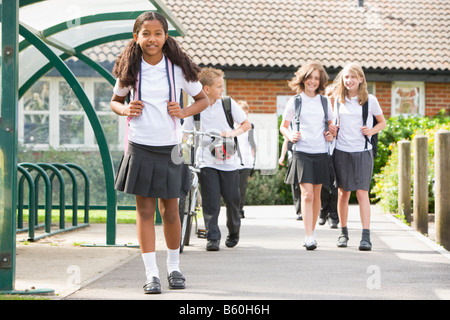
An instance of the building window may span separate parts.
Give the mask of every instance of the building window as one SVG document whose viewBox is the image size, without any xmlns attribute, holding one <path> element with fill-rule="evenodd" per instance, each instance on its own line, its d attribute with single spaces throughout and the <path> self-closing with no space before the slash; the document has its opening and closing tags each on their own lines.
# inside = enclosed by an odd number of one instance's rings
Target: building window
<svg viewBox="0 0 450 320">
<path fill-rule="evenodd" d="M 22 100 L 23 102 L 23 125 L 24 129 L 23 140 L 25 144 L 48 144 L 50 135 L 49 131 L 50 111 L 49 94 L 50 81 L 38 81 L 26 92 Z"/>
<path fill-rule="evenodd" d="M 392 116 L 401 115 L 425 115 L 425 87 L 424 82 L 392 82 Z"/>
<path fill-rule="evenodd" d="M 38 81 L 27 91 L 19 102 L 19 140 L 34 149 L 47 149 L 51 146 L 56 149 L 60 148 L 69 149 L 97 149 L 97 144 L 94 133 L 84 110 L 68 83 L 59 77 L 45 77 Z M 118 116 L 114 114 L 110 108 L 110 101 L 112 94 L 112 86 L 102 78 L 83 78 L 79 80 L 94 108 L 102 125 L 110 149 L 118 149 L 124 144 L 120 135 L 124 133 L 120 126 L 125 125 Z"/>
</svg>

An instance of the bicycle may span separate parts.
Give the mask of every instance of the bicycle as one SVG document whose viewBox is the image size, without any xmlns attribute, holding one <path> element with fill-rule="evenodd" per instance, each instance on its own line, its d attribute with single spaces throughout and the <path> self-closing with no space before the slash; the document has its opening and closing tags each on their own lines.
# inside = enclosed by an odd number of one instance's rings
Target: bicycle
<svg viewBox="0 0 450 320">
<path fill-rule="evenodd" d="M 198 174 L 200 171 L 195 162 L 195 155 L 199 145 L 198 140 L 198 136 L 208 136 L 216 138 L 221 136 L 216 134 L 196 131 L 189 131 L 183 130 L 183 133 L 192 135 L 192 139 L 187 139 L 184 149 L 188 149 L 189 151 L 183 153 L 184 157 L 188 153 L 187 158 L 190 158 L 190 162 L 189 168 L 191 172 L 191 187 L 186 197 L 179 199 L 179 212 L 181 224 L 181 230 L 180 253 L 184 251 L 184 246 L 189 246 L 190 242 L 190 238 L 192 231 L 192 225 L 195 221 L 195 232 L 198 238 L 206 238 L 206 229 L 200 228 L 198 224 L 197 215 L 201 208 L 201 196 L 199 192 L 199 181 Z"/>
</svg>

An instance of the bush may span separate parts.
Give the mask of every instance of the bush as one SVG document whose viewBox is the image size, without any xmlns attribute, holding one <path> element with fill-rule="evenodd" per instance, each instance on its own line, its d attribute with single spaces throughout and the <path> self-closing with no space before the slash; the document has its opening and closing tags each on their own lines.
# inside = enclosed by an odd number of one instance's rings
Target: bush
<svg viewBox="0 0 450 320">
<path fill-rule="evenodd" d="M 246 205 L 276 205 L 293 204 L 292 199 L 291 186 L 284 183 L 287 169 L 286 167 L 280 167 L 276 174 L 272 175 L 261 175 L 259 171 L 255 171 L 252 177 L 248 181 L 248 186 L 246 196 Z"/>
<path fill-rule="evenodd" d="M 397 142 L 403 139 L 412 141 L 415 135 L 424 135 L 428 137 L 428 172 L 429 194 L 429 212 L 434 212 L 434 196 L 432 190 L 432 182 L 434 178 L 434 134 L 440 129 L 450 130 L 450 117 L 442 112 L 434 118 L 422 117 L 393 117 L 388 120 L 386 128 L 380 134 L 378 147 L 383 150 L 380 155 L 379 164 L 386 163 L 378 168 L 378 172 L 374 173 L 374 186 L 372 190 L 373 199 L 379 202 L 385 212 L 397 212 L 398 208 L 398 153 Z M 411 166 L 413 171 L 413 155 Z M 411 147 L 414 148 L 414 143 Z M 413 191 L 411 193 L 413 198 Z"/>
<path fill-rule="evenodd" d="M 19 163 L 23 162 L 40 163 L 73 163 L 82 167 L 86 172 L 90 181 L 90 205 L 106 205 L 107 200 L 106 195 L 105 181 L 103 167 L 101 157 L 99 151 L 84 151 L 82 152 L 74 150 L 56 150 L 52 148 L 47 151 L 32 151 L 25 147 L 21 146 L 18 153 L 18 159 Z M 66 205 L 72 204 L 72 183 L 70 177 L 66 172 L 62 171 L 66 186 L 65 190 L 66 200 Z M 74 169 L 77 178 L 79 194 L 78 197 L 78 205 L 84 205 L 84 178 Z M 134 196 L 130 196 L 121 192 L 117 193 L 118 204 L 123 205 L 135 205 Z M 59 204 L 59 181 L 55 177 L 53 191 L 53 204 Z M 112 154 L 114 168 L 117 168 L 123 151 L 113 151 Z M 39 203 L 44 203 L 44 191 L 42 186 L 39 193 L 40 198 Z"/>
</svg>

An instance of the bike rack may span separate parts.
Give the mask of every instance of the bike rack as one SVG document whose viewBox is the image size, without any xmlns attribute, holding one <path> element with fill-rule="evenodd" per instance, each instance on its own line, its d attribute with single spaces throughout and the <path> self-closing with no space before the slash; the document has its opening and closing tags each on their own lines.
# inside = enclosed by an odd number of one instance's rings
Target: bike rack
<svg viewBox="0 0 450 320">
<path fill-rule="evenodd" d="M 17 232 L 28 231 L 28 241 L 34 241 L 59 233 L 85 227 L 89 225 L 89 220 L 90 182 L 87 174 L 84 169 L 77 165 L 69 163 L 63 164 L 55 163 L 51 164 L 41 163 L 34 164 L 30 163 L 20 163 L 18 166 L 18 172 L 23 176 L 19 179 L 18 194 Z M 72 226 L 66 228 L 65 221 L 65 181 L 61 171 L 65 171 L 70 177 L 72 181 Z M 78 185 L 77 178 L 72 169 L 76 170 L 83 176 L 85 184 L 84 223 L 78 224 Z M 43 225 L 38 225 L 39 193 L 39 181 L 41 177 L 44 181 L 45 189 L 45 221 Z M 23 183 L 27 180 L 29 191 L 29 203 L 28 207 L 29 211 L 28 227 L 23 228 L 23 210 L 25 207 L 23 203 L 24 199 L 23 193 L 24 189 Z M 59 179 L 59 206 L 53 206 L 52 200 L 53 181 L 55 176 Z M 59 208 L 60 212 L 59 217 L 59 229 L 51 231 L 51 214 L 53 208 Z M 44 227 L 45 234 L 37 236 L 35 236 L 35 229 Z M 31 174 L 32 170 L 37 172 L 34 178 Z M 50 176 L 47 172 L 47 170 L 51 172 Z"/>
</svg>

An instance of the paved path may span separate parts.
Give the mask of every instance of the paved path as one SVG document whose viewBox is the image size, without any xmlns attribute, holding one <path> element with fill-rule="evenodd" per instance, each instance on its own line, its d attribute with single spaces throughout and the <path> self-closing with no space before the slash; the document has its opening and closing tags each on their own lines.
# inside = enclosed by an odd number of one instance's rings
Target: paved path
<svg viewBox="0 0 450 320">
<path fill-rule="evenodd" d="M 303 222 L 295 220 L 292 206 L 255 206 L 246 208 L 246 218 L 242 220 L 241 239 L 237 247 L 230 249 L 225 247 L 222 240 L 220 252 L 205 252 L 206 240 L 194 238 L 181 256 L 181 268 L 187 279 L 187 288 L 183 290 L 168 290 L 165 266 L 166 253 L 161 228 L 158 229 L 157 259 L 161 277 L 163 293 L 159 295 L 144 295 L 142 289 L 145 280 L 143 264 L 139 253 L 135 254 L 94 281 L 90 281 L 79 290 L 63 298 L 71 300 L 76 299 L 190 300 L 212 300 L 343 299 L 450 299 L 450 254 L 430 240 L 398 222 L 390 216 L 373 212 L 371 230 L 372 252 L 360 252 L 358 248 L 361 232 L 358 207 L 352 205 L 349 215 L 349 248 L 337 248 L 335 244 L 339 234 L 338 230 L 330 228 L 326 225 L 317 227 L 318 248 L 314 251 L 306 251 L 303 247 L 304 234 Z M 220 222 L 223 239 L 227 235 L 222 209 Z"/>
</svg>

